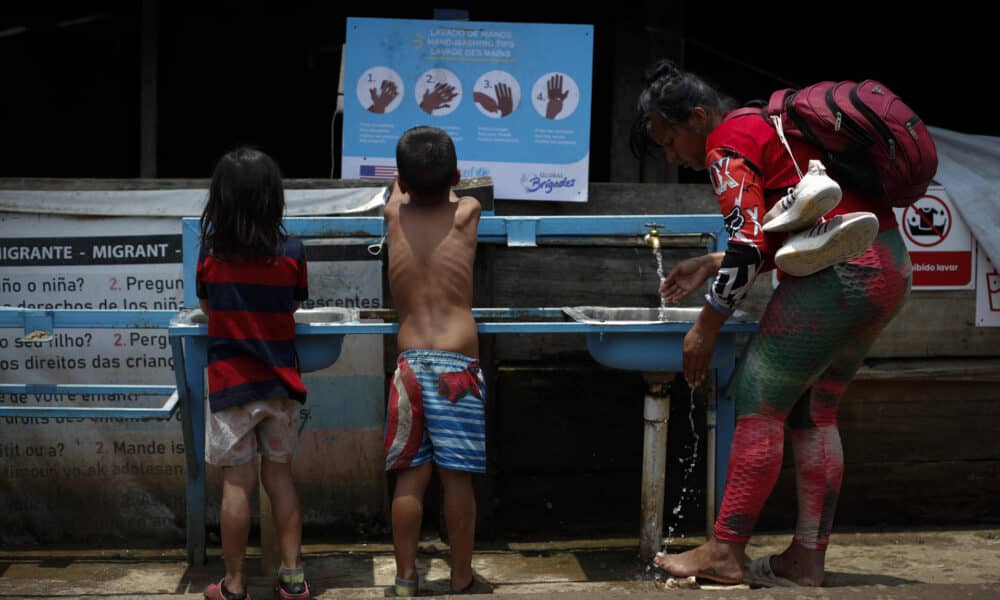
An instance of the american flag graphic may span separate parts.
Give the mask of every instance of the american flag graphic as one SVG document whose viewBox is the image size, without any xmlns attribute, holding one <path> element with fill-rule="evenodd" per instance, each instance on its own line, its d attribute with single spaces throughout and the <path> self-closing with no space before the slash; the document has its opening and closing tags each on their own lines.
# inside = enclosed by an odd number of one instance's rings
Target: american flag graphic
<svg viewBox="0 0 1000 600">
<path fill-rule="evenodd" d="M 389 165 L 360 165 L 360 178 L 365 179 L 390 179 L 394 178 L 396 174 L 396 170 L 395 166 Z"/>
</svg>

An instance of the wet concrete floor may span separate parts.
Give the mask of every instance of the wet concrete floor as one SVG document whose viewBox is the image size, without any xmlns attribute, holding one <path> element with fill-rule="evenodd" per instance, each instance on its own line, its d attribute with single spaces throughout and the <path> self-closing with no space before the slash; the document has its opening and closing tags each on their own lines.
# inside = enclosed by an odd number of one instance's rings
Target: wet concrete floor
<svg viewBox="0 0 1000 600">
<path fill-rule="evenodd" d="M 917 599 L 1000 598 L 1000 529 L 835 534 L 828 554 L 826 587 L 819 589 L 749 589 L 745 586 L 704 586 L 698 590 L 665 590 L 637 557 L 637 539 L 578 540 L 541 543 L 509 543 L 477 547 L 473 563 L 477 573 L 495 587 L 494 595 L 519 600 L 567 599 L 580 600 L 644 600 L 672 595 L 688 600 L 704 598 L 746 598 Z M 204 586 L 221 578 L 222 566 L 218 547 L 212 547 L 207 565 L 188 567 L 183 549 L 147 550 L 44 549 L 0 550 L 0 598 L 200 598 Z M 381 598 L 395 573 L 390 545 L 307 544 L 302 548 L 308 576 L 316 599 Z M 448 580 L 447 547 L 438 540 L 423 541 L 418 565 L 428 596 L 447 593 Z M 271 598 L 270 578 L 260 574 L 260 552 L 252 547 L 248 564 L 251 594 L 256 598 Z M 782 550 L 788 536 L 757 536 L 748 551 L 752 557 Z M 702 540 L 681 540 L 674 551 Z"/>
</svg>

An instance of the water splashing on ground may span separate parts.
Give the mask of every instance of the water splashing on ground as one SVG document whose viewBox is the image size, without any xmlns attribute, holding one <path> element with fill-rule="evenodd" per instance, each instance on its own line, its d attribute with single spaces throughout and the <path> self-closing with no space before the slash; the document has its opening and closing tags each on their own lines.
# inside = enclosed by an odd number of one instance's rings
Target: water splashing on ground
<svg viewBox="0 0 1000 600">
<path fill-rule="evenodd" d="M 677 503 L 671 511 L 671 515 L 665 516 L 672 521 L 668 526 L 666 537 L 664 541 L 664 552 L 672 544 L 675 538 L 674 534 L 679 525 L 679 521 L 684 518 L 683 505 L 688 500 L 693 500 L 697 488 L 694 486 L 688 487 L 688 482 L 698 462 L 698 451 L 700 439 L 694 420 L 695 407 L 695 388 L 691 388 L 690 393 L 690 405 L 688 419 L 693 436 L 692 452 L 689 458 L 678 458 L 678 462 L 682 464 L 687 463 L 683 471 L 683 476 L 681 482 L 681 493 Z"/>
</svg>

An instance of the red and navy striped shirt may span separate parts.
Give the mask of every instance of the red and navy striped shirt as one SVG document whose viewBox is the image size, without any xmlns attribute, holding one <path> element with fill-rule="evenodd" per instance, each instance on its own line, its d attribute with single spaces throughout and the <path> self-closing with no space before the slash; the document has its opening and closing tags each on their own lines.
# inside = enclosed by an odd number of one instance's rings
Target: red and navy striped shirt
<svg viewBox="0 0 1000 600">
<path fill-rule="evenodd" d="M 197 268 L 197 295 L 208 302 L 208 361 L 209 400 L 212 413 L 250 401 L 287 397 L 305 402 L 306 390 L 300 375 L 295 344 L 295 322 L 293 316 L 293 302 L 307 299 L 307 273 L 305 251 L 300 239 L 287 238 L 283 256 L 261 257 L 242 257 L 231 260 L 222 260 L 208 254 L 202 246 Z"/>
</svg>

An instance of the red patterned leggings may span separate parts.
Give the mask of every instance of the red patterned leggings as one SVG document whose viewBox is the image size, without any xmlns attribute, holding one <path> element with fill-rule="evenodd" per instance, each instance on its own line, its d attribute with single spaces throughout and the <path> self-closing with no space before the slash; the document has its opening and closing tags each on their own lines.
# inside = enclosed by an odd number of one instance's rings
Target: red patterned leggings
<svg viewBox="0 0 1000 600">
<path fill-rule="evenodd" d="M 838 403 L 875 339 L 904 303 L 911 284 L 911 266 L 907 252 L 897 230 L 882 231 L 867 252 L 857 259 L 802 278 L 786 277 L 776 291 L 733 379 L 737 419 L 722 506 L 714 527 L 714 536 L 722 541 L 747 543 L 760 512 L 780 473 L 786 426 L 790 431 L 795 460 L 798 508 L 795 542 L 808 549 L 825 549 L 828 543 L 843 473 L 843 456 L 837 421 Z"/>
</svg>

